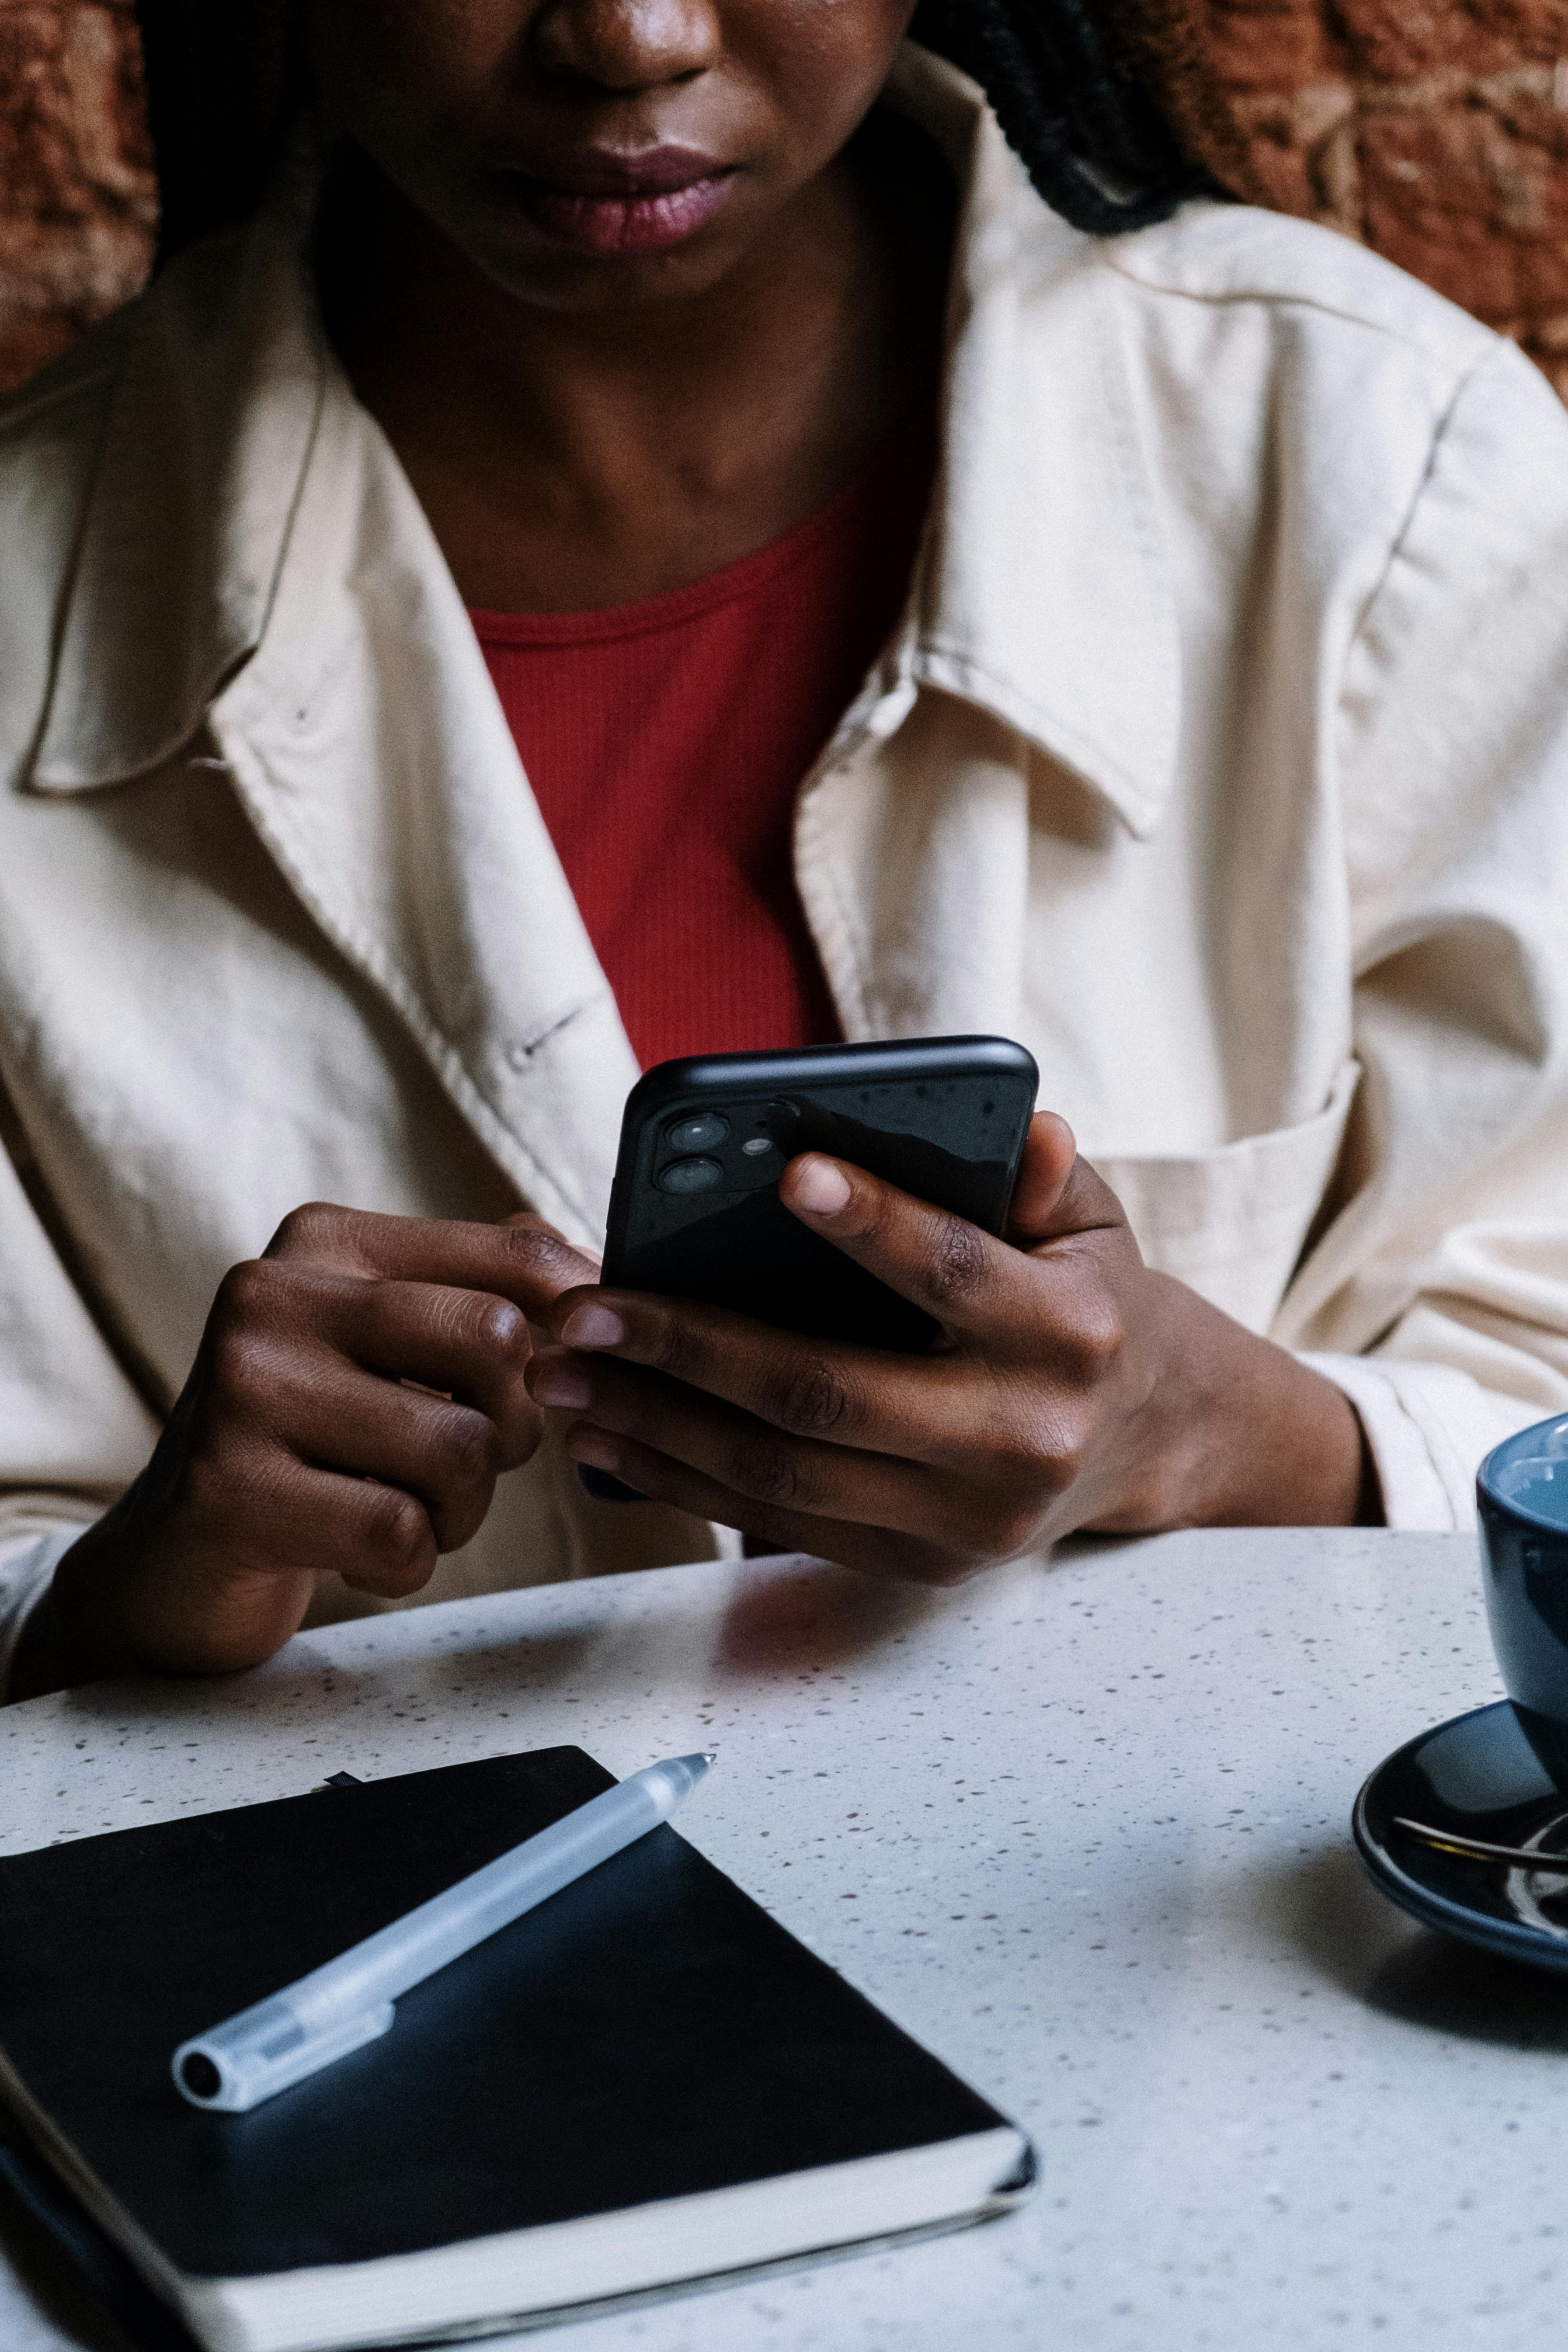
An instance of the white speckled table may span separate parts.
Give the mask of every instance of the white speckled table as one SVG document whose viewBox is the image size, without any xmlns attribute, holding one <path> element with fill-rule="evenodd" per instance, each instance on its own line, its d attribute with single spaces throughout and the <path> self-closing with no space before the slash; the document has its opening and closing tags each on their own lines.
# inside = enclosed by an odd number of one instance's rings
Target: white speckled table
<svg viewBox="0 0 1568 2352">
<path fill-rule="evenodd" d="M 301 1790 L 339 1768 L 366 1777 L 571 1738 L 618 1772 L 713 1738 L 723 1763 L 681 1822 L 690 1840 L 1035 2134 L 1043 2184 L 1021 2213 L 979 2231 L 591 2321 L 548 2337 L 576 2352 L 980 2352 L 1005 2346 L 1134 2352 L 1285 2346 L 1511 2347 L 1560 2340 L 1568 2273 L 1568 1991 L 1419 1931 L 1364 1883 L 1349 1843 L 1348 1809 L 1367 1769 L 1423 1725 L 1496 1696 L 1471 1538 L 1226 1531 L 1079 1547 L 944 1595 L 877 1586 L 811 1562 L 712 1564 L 437 1607 L 300 1638 L 270 1668 L 226 1684 L 107 1685 L 0 1712 L 0 1851 Z M 15 2231 L 0 2285 L 3 2352 L 51 2352 L 114 2339 L 69 2301 L 30 2241 Z"/>
</svg>

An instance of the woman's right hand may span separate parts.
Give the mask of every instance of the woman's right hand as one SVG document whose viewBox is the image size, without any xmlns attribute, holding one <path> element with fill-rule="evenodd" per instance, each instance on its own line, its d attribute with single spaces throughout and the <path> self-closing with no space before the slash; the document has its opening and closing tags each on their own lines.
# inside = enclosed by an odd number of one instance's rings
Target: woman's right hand
<svg viewBox="0 0 1568 2352">
<path fill-rule="evenodd" d="M 58 1563 L 51 1593 L 29 1619 L 13 1667 L 13 1698 L 121 1671 L 205 1673 L 244 1668 L 271 1656 L 300 1626 L 321 1575 L 333 1570 L 357 1590 L 397 1600 L 424 1587 L 439 1555 L 468 1542 L 486 1517 L 498 1475 L 530 1459 L 543 1426 L 522 1378 L 531 1351 L 530 1325 L 561 1292 L 597 1277 L 597 1265 L 531 1216 L 496 1226 L 399 1218 L 316 1204 L 291 1213 L 261 1258 L 233 1267 L 219 1287 L 192 1371 L 145 1472 Z"/>
</svg>

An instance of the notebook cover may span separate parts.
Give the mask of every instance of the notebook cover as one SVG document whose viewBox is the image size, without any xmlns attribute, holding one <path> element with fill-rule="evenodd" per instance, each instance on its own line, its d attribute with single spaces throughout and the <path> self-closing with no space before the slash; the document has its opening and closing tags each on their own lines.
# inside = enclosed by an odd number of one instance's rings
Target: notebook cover
<svg viewBox="0 0 1568 2352">
<path fill-rule="evenodd" d="M 939 2142 L 1000 2126 L 1005 2119 L 795 1940 L 669 1828 L 661 1828 L 401 1999 L 391 2033 L 245 2116 L 204 2113 L 178 2097 L 168 2073 L 174 2045 L 296 1978 L 613 1784 L 612 1777 L 579 1748 L 563 1748 L 432 1770 L 96 1837 L 0 1860 L 0 2048 L 36 2100 L 167 2258 L 188 2275 L 236 2277 L 391 2255 Z"/>
<path fill-rule="evenodd" d="M 91 2313 L 87 2340 L 95 2345 L 111 2342 L 124 2352 L 203 2352 L 196 2340 L 174 2312 L 157 2298 L 122 2252 L 57 2180 L 41 2157 L 23 2141 L 0 2137 L 0 2252 L 16 2263 L 26 2283 L 40 2290 L 45 2313 L 70 2333 L 77 2320 L 77 2297 L 84 2297 Z M 57 2301 L 62 2289 L 70 2307 L 60 2309 Z M 105 2314 L 113 2324 L 111 2331 L 99 2324 Z"/>
</svg>

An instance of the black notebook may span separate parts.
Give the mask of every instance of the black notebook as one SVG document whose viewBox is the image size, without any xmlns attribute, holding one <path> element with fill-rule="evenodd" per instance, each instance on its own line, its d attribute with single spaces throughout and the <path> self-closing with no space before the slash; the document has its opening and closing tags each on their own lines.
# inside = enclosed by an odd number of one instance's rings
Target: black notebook
<svg viewBox="0 0 1568 2352">
<path fill-rule="evenodd" d="M 416 1773 L 98 1837 L 0 1860 L 0 2095 L 27 2137 L 150 2285 L 212 2352 L 297 2352 L 475 2332 L 1004 2210 L 1027 2189 L 1034 2160 L 1026 2137 L 666 1826 L 402 1997 L 391 2032 L 246 2115 L 205 2113 L 181 2099 L 169 2076 L 175 2044 L 280 1987 L 612 1785 L 612 1777 L 580 1749 L 563 1748 Z"/>
</svg>

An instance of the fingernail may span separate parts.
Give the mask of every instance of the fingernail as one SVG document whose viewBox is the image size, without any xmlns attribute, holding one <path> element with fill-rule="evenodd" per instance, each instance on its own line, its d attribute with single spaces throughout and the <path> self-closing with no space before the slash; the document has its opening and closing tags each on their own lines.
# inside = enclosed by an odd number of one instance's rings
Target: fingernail
<svg viewBox="0 0 1568 2352">
<path fill-rule="evenodd" d="M 591 1384 L 585 1373 L 577 1367 L 562 1362 L 539 1368 L 532 1384 L 532 1392 L 537 1402 L 548 1406 L 578 1410 L 587 1407 L 591 1398 Z"/>
<path fill-rule="evenodd" d="M 611 1309 L 598 1305 L 584 1305 L 573 1310 L 562 1330 L 562 1337 L 570 1345 L 586 1348 L 613 1348 L 623 1343 L 626 1336 L 622 1318 Z"/>
<path fill-rule="evenodd" d="M 827 1218 L 841 1213 L 849 1201 L 851 1189 L 848 1180 L 836 1164 L 817 1156 L 808 1156 L 798 1164 L 792 1178 L 793 1202 L 810 1213 Z"/>
</svg>

